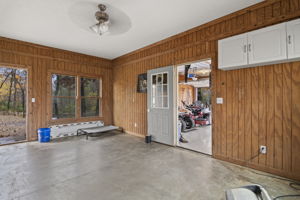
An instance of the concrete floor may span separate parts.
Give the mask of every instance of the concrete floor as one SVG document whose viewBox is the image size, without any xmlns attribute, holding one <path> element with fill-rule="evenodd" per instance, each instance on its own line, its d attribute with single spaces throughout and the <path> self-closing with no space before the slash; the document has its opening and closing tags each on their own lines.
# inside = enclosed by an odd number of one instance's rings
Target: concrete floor
<svg viewBox="0 0 300 200">
<path fill-rule="evenodd" d="M 4 137 L 0 137 L 0 145 L 3 144 L 7 144 L 19 142 L 24 141 L 26 140 L 26 136 L 25 135 L 23 136 L 14 136 Z"/>
<path fill-rule="evenodd" d="M 210 125 L 208 126 L 198 127 L 191 129 L 193 130 L 188 130 L 185 132 L 183 132 L 181 133 L 184 138 L 189 142 L 187 143 L 181 143 L 179 142 L 178 146 L 196 151 L 210 155 L 212 155 L 212 126 Z"/>
<path fill-rule="evenodd" d="M 0 200 L 7 200 L 89 200 L 102 199 L 107 200 L 118 199 L 133 200 L 164 199 L 215 200 L 224 199 L 224 193 L 226 189 L 255 183 L 259 183 L 265 187 L 272 196 L 284 194 L 293 194 L 297 192 L 289 187 L 287 182 L 255 174 L 249 169 L 213 159 L 207 156 L 195 152 L 154 143 L 150 144 L 144 144 L 143 139 L 123 134 L 107 134 L 97 138 L 91 138 L 87 141 L 84 136 L 68 138 L 46 144 L 41 144 L 37 142 L 24 143 L 0 147 Z"/>
</svg>

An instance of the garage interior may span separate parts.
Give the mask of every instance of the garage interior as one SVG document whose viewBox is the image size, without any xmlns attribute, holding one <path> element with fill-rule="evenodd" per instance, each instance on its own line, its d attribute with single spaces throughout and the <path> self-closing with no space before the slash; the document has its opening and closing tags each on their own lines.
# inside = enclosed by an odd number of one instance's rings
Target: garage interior
<svg viewBox="0 0 300 200">
<path fill-rule="evenodd" d="M 183 2 L 178 0 L 152 1 L 106 1 L 69 1 L 1 0 L 0 5 L 0 200 L 71 199 L 231 199 L 299 199 L 300 189 L 300 0 L 256 0 L 200 1 L 194 0 Z M 189 130 L 184 130 L 179 113 L 189 114 L 195 126 Z M 202 128 L 206 129 L 205 139 L 195 139 L 194 135 L 199 136 Z M 202 111 L 192 117 L 188 107 Z M 180 141 L 181 133 L 186 142 Z"/>
<path fill-rule="evenodd" d="M 194 62 L 193 63 L 177 66 L 178 79 L 177 84 L 178 89 L 177 98 L 178 116 L 180 124 L 178 130 L 178 146 L 205 154 L 212 155 L 212 114 L 210 81 L 211 65 L 211 59 Z"/>
</svg>

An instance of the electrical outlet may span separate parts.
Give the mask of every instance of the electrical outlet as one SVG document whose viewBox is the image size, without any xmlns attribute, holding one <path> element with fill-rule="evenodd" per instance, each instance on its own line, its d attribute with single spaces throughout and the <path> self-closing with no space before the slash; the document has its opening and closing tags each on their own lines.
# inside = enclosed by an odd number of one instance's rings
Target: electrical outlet
<svg viewBox="0 0 300 200">
<path fill-rule="evenodd" d="M 137 127 L 137 123 L 134 123 L 134 127 Z"/>
<path fill-rule="evenodd" d="M 223 104 L 223 98 L 218 97 L 217 99 L 216 97 L 216 103 L 219 104 Z"/>
<path fill-rule="evenodd" d="M 262 154 L 266 154 L 267 153 L 267 149 L 266 146 L 262 146 L 261 144 L 260 149 L 260 153 Z"/>
</svg>

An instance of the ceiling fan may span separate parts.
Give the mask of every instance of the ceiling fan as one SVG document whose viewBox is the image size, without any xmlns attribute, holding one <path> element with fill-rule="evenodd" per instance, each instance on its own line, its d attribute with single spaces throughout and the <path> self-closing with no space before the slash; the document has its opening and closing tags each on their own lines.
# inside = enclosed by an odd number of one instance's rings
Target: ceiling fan
<svg viewBox="0 0 300 200">
<path fill-rule="evenodd" d="M 90 27 L 91 30 L 100 35 L 102 35 L 108 32 L 109 28 L 109 15 L 105 12 L 106 8 L 107 7 L 103 4 L 99 4 L 98 7 L 99 9 L 100 10 L 95 13 L 96 20 L 99 22 Z"/>
</svg>

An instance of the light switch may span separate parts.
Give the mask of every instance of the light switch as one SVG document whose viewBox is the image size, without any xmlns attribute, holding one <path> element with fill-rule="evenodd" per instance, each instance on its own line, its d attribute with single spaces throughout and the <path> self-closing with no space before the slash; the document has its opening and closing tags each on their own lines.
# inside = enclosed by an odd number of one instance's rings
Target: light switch
<svg viewBox="0 0 300 200">
<path fill-rule="evenodd" d="M 34 99 L 36 98 L 32 98 L 32 103 L 35 103 L 36 100 Z"/>
<path fill-rule="evenodd" d="M 216 98 L 216 103 L 219 104 L 223 104 L 223 98 Z"/>
</svg>

